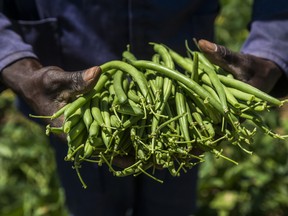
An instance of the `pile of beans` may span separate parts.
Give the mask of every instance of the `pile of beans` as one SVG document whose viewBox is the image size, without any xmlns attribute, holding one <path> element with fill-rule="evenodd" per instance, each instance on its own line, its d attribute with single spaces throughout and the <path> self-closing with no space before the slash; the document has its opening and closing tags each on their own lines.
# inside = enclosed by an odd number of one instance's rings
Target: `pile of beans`
<svg viewBox="0 0 288 216">
<path fill-rule="evenodd" d="M 74 166 L 84 186 L 86 186 L 81 177 L 79 169 L 83 162 L 93 162 L 99 165 L 106 164 L 115 176 L 121 176 L 145 174 L 158 181 L 163 182 L 153 175 L 157 167 L 168 169 L 173 176 L 177 176 L 199 163 L 204 162 L 204 153 L 209 152 L 236 164 L 238 163 L 225 155 L 223 151 L 227 145 L 232 145 L 250 154 L 249 148 L 257 129 L 277 139 L 283 139 L 285 137 L 271 131 L 262 118 L 260 113 L 274 107 L 280 107 L 285 101 L 281 101 L 245 83 L 235 79 L 229 74 L 207 60 L 201 52 L 187 50 L 187 56 L 182 56 L 166 46 L 161 44 L 151 43 L 154 53 L 150 60 L 139 60 L 128 50 L 123 52 L 123 59 L 110 61 L 101 65 L 102 73 L 98 82 L 92 91 L 78 97 L 75 101 L 68 104 L 53 115 L 51 119 L 64 115 L 63 125 L 59 128 L 47 127 L 47 133 L 65 133 L 67 137 L 68 151 L 65 160 L 74 162 Z M 133 157 L 133 163 L 127 167 L 123 168 L 114 166 L 114 159 L 128 156 Z M 245 123 L 247 119 L 255 126 L 248 128 Z"/>
</svg>

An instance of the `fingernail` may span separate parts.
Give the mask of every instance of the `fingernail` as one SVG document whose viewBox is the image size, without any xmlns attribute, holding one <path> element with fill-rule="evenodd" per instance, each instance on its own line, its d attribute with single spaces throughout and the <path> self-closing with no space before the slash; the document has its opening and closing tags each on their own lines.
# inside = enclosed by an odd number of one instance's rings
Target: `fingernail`
<svg viewBox="0 0 288 216">
<path fill-rule="evenodd" d="M 90 68 L 86 70 L 83 76 L 83 79 L 85 82 L 95 79 L 95 78 L 98 74 L 99 77 L 100 73 L 100 68 L 96 66 L 91 68 Z"/>
<path fill-rule="evenodd" d="M 200 40 L 199 43 L 199 45 L 202 51 L 217 52 L 217 45 L 214 43 L 212 43 L 208 41 L 204 40 Z"/>
</svg>

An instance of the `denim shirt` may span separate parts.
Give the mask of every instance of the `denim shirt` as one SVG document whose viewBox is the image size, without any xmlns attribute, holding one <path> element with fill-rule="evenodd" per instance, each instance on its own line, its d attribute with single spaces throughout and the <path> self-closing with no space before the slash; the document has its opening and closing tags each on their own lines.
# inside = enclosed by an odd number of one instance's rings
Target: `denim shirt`
<svg viewBox="0 0 288 216">
<path fill-rule="evenodd" d="M 158 42 L 165 43 L 183 54 L 185 40 L 191 41 L 191 46 L 193 46 L 192 38 L 201 38 L 213 40 L 213 24 L 219 8 L 217 0 L 178 0 L 176 4 L 174 0 L 119 0 L 115 1 L 107 0 L 76 0 L 28 0 L 24 1 L 18 0 L 0 0 L 1 13 L 0 18 L 0 71 L 12 62 L 25 57 L 37 57 L 43 65 L 56 65 L 61 67 L 65 70 L 80 70 L 92 66 L 101 64 L 106 61 L 121 58 L 122 51 L 126 49 L 127 44 L 130 44 L 132 50 L 138 57 L 145 57 L 152 51 L 149 42 Z M 288 74 L 288 45 L 287 41 L 288 27 L 288 0 L 278 0 L 273 2 L 269 0 L 255 0 L 253 10 L 253 17 L 250 36 L 244 45 L 242 51 L 270 59 L 277 63 Z"/>
<path fill-rule="evenodd" d="M 250 33 L 248 37 L 242 47 L 241 52 L 249 54 L 273 61 L 275 63 L 284 71 L 284 75 L 278 80 L 270 94 L 276 97 L 286 97 L 288 93 L 288 24 L 288 1 L 284 0 L 278 0 L 274 1 L 268 0 L 255 0 L 253 7 L 252 21 L 250 27 Z"/>
<path fill-rule="evenodd" d="M 288 76 L 288 13 L 288 1 L 284 0 L 278 0 L 274 1 L 268 0 L 254 0 L 252 19 L 250 30 L 250 34 L 243 46 L 241 52 L 246 53 L 271 60 L 276 63 L 279 67 L 283 69 L 287 76 Z"/>
<path fill-rule="evenodd" d="M 193 46 L 192 37 L 213 39 L 213 23 L 219 8 L 217 1 L 213 0 L 178 0 L 176 5 L 174 0 L 99 0 L 95 1 L 79 0 L 28 0 L 24 1 L 18 0 L 2 0 L 0 20 L 0 71 L 6 66 L 17 59 L 25 57 L 37 57 L 43 65 L 56 65 L 61 67 L 65 70 L 78 70 L 103 63 L 112 59 L 121 59 L 121 54 L 126 48 L 127 44 L 130 44 L 132 51 L 142 57 L 152 51 L 149 42 L 159 42 L 164 43 L 183 51 L 185 39 L 190 41 Z"/>
</svg>

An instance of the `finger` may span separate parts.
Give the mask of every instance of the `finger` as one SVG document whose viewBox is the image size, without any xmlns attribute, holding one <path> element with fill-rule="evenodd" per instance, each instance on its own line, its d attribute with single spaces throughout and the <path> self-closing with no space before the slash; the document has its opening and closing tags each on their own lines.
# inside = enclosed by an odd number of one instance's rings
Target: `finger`
<svg viewBox="0 0 288 216">
<path fill-rule="evenodd" d="M 79 94 L 84 93 L 89 91 L 94 87 L 98 80 L 101 74 L 101 68 L 97 66 L 93 66 L 95 67 L 92 67 L 83 71 L 74 72 L 70 73 L 70 87 L 72 91 L 72 94 L 76 95 Z"/>
<path fill-rule="evenodd" d="M 266 92 L 270 92 L 282 74 L 283 73 L 279 67 L 272 61 L 248 54 L 238 53 L 233 52 L 223 46 L 218 45 L 205 40 L 200 40 L 198 44 L 200 49 L 204 54 L 212 63 L 217 65 L 234 75 L 235 78 L 248 83 Z M 269 80 L 269 82 L 266 81 Z"/>
<path fill-rule="evenodd" d="M 97 66 L 81 71 L 73 72 L 67 72 L 60 70 L 56 73 L 52 71 L 50 78 L 53 77 L 53 81 L 49 85 L 52 90 L 50 93 L 52 98 L 53 98 L 54 102 L 53 104 L 49 104 L 49 110 L 45 112 L 52 114 L 53 113 L 74 99 L 78 95 L 90 91 L 96 84 L 101 74 L 101 69 Z M 54 125 L 59 125 L 64 120 L 60 118 L 54 121 Z M 57 77 L 54 76 L 56 75 L 57 73 Z M 55 98 L 55 94 L 57 95 Z"/>
<path fill-rule="evenodd" d="M 210 61 L 214 64 L 219 66 L 228 72 L 232 74 L 238 79 L 246 82 L 251 78 L 251 74 L 243 72 L 249 70 L 249 66 L 251 65 L 251 60 L 248 55 L 245 55 L 233 52 L 225 47 L 202 39 L 203 40 L 199 40 L 198 45 L 200 49 L 209 61 Z"/>
</svg>

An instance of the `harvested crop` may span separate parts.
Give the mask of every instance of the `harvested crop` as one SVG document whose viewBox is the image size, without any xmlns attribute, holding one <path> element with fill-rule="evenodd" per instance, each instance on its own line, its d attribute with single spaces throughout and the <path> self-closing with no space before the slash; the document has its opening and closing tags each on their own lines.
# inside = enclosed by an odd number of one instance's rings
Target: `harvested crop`
<svg viewBox="0 0 288 216">
<path fill-rule="evenodd" d="M 54 119 L 64 114 L 64 124 L 59 128 L 47 127 L 47 134 L 59 131 L 67 135 L 68 149 L 65 160 L 74 162 L 74 166 L 85 188 L 86 186 L 79 172 L 80 165 L 84 162 L 93 162 L 99 165 L 106 164 L 114 175 L 120 177 L 132 175 L 146 174 L 157 181 L 162 182 L 153 175 L 157 167 L 168 169 L 172 176 L 179 176 L 181 172 L 186 172 L 197 164 L 205 161 L 204 153 L 208 152 L 236 164 L 238 163 L 223 153 L 226 145 L 232 145 L 250 154 L 249 145 L 253 143 L 253 138 L 258 130 L 276 139 L 284 139 L 286 136 L 275 133 L 266 124 L 260 113 L 275 107 L 280 107 L 285 102 L 271 96 L 248 84 L 233 78 L 232 75 L 217 66 L 210 63 L 201 52 L 187 50 L 188 56 L 182 56 L 166 46 L 161 44 L 151 43 L 155 53 L 149 60 L 139 60 L 128 50 L 123 52 L 123 59 L 110 61 L 101 65 L 102 74 L 94 89 L 86 94 L 81 95 L 74 101 L 68 104 L 49 118 Z M 124 168 L 114 167 L 113 162 L 116 157 L 124 157 L 128 155 L 133 156 L 134 162 L 131 166 Z M 247 127 L 244 123 L 247 119 L 256 127 Z"/>
</svg>

